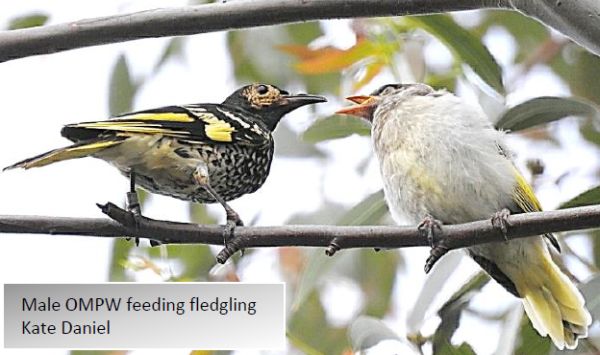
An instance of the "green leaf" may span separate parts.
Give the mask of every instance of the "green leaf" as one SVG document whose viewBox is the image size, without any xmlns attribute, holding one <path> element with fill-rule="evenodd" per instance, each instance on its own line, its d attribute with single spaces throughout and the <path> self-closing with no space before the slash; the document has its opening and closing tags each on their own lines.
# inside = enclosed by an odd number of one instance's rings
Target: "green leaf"
<svg viewBox="0 0 600 355">
<path fill-rule="evenodd" d="M 550 97 L 538 97 L 515 106 L 505 112 L 498 120 L 496 124 L 497 129 L 513 131 L 517 131 L 532 127 L 537 125 L 551 122 L 569 116 L 598 116 L 598 110 L 592 103 L 579 99 L 572 98 Z"/>
<path fill-rule="evenodd" d="M 358 256 L 357 264 L 361 266 L 356 269 L 358 281 L 365 296 L 364 308 L 362 313 L 371 316 L 381 318 L 385 316 L 390 309 L 394 285 L 396 281 L 396 277 L 398 270 L 398 266 L 401 262 L 400 255 L 396 250 L 387 250 L 376 252 L 370 249 L 361 249 Z M 377 278 L 372 276 L 377 274 Z"/>
<path fill-rule="evenodd" d="M 217 223 L 217 218 L 211 214 L 209 212 L 205 204 L 195 203 L 189 203 L 189 212 L 190 220 L 195 223 L 209 225 Z"/>
<path fill-rule="evenodd" d="M 307 299 L 307 298 L 316 288 L 323 278 L 331 269 L 335 263 L 340 262 L 341 258 L 340 255 L 335 255 L 334 257 L 330 257 L 325 254 L 324 250 L 319 248 L 310 251 L 307 258 L 306 265 L 298 282 L 297 286 L 291 307 L 292 312 L 298 311 L 298 310 Z"/>
<path fill-rule="evenodd" d="M 456 23 L 451 16 L 443 14 L 437 14 L 435 15 L 415 16 L 406 18 L 412 26 L 420 28 L 425 30 L 437 38 L 448 47 L 457 59 L 470 66 L 475 73 L 486 83 L 500 94 L 504 94 L 505 90 L 502 80 L 502 72 L 500 67 L 489 51 L 477 37 Z"/>
<path fill-rule="evenodd" d="M 563 79 L 568 83 L 573 95 L 584 98 L 600 105 L 600 82 L 593 73 L 600 73 L 600 58 L 593 54 L 582 48 L 571 48 L 569 52 L 569 60 L 568 64 L 563 66 L 563 70 L 561 72 L 559 65 L 565 56 L 557 56 L 556 65 L 553 65 L 553 69 L 559 73 Z"/>
<path fill-rule="evenodd" d="M 600 319 L 600 276 L 597 275 L 579 287 L 586 301 L 586 307 L 589 311 L 592 316 L 592 319 L 596 320 Z"/>
<path fill-rule="evenodd" d="M 207 281 L 209 272 L 216 262 L 215 257 L 208 245 L 167 245 L 167 254 L 171 260 L 171 258 L 179 260 L 184 267 L 181 273 L 177 276 L 177 280 L 182 281 Z M 158 250 L 158 248 L 153 248 L 150 250 Z"/>
<path fill-rule="evenodd" d="M 370 125 L 363 120 L 354 117 L 338 115 L 333 116 L 316 120 L 302 135 L 302 139 L 307 142 L 315 143 L 327 140 L 343 138 L 355 134 L 366 136 L 370 135 Z"/>
<path fill-rule="evenodd" d="M 400 340 L 397 334 L 387 326 L 380 320 L 373 317 L 364 316 L 360 316 L 350 325 L 348 334 L 351 341 L 352 347 L 355 352 L 362 351 L 372 347 L 385 340 Z"/>
<path fill-rule="evenodd" d="M 490 277 L 484 272 L 478 272 L 458 290 L 447 300 L 442 308 L 447 307 L 451 304 L 463 298 L 472 296 L 472 292 L 481 290 L 490 280 Z"/>
<path fill-rule="evenodd" d="M 292 215 L 285 223 L 286 225 L 301 224 L 331 224 L 331 221 L 335 221 L 342 217 L 342 215 L 346 213 L 346 211 L 343 205 L 329 201 L 324 201 L 318 209 L 314 211 L 306 213 L 307 212 L 302 212 Z"/>
<path fill-rule="evenodd" d="M 170 39 L 168 44 L 165 48 L 159 60 L 154 67 L 154 71 L 156 71 L 170 59 L 175 58 L 179 59 L 183 58 L 183 52 L 185 40 L 185 37 L 175 37 Z"/>
<path fill-rule="evenodd" d="M 380 223 L 382 218 L 387 212 L 387 206 L 383 198 L 383 192 L 381 190 L 368 196 L 338 219 L 335 214 L 341 210 L 339 206 L 332 208 L 321 209 L 316 215 L 325 219 L 324 223 L 327 221 L 338 220 L 337 225 L 374 225 Z M 335 264 L 341 260 L 342 256 L 338 255 L 331 257 L 326 256 L 322 248 L 311 251 L 297 288 L 292 306 L 292 309 L 296 309 L 304 302 L 306 298 L 314 289 L 320 281 Z M 318 223 L 318 221 L 313 219 L 311 223 Z M 336 212 L 332 212 L 323 213 L 323 211 L 332 211 Z M 373 313 L 380 311 L 373 309 Z M 298 222 L 298 216 L 296 220 L 291 222 Z M 302 221 L 308 222 L 306 218 Z M 385 287 L 385 284 L 380 286 Z"/>
<path fill-rule="evenodd" d="M 450 343 L 452 337 L 459 326 L 461 314 L 477 291 L 481 290 L 490 280 L 489 276 L 483 272 L 479 272 L 450 297 L 439 310 L 437 314 L 441 317 L 441 322 L 436 331 L 433 338 L 433 344 L 434 354 L 437 354 L 439 350 L 446 348 Z"/>
<path fill-rule="evenodd" d="M 593 251 L 594 265 L 599 266 L 600 266 L 600 229 L 594 229 L 596 230 L 592 230 L 587 233 L 591 242 L 593 246 Z"/>
<path fill-rule="evenodd" d="M 321 303 L 317 292 L 313 291 L 306 300 L 300 307 L 289 319 L 287 328 L 288 338 L 292 344 L 310 354 L 340 354 L 348 347 L 345 328 L 339 328 L 328 326 L 324 309 Z"/>
<path fill-rule="evenodd" d="M 352 225 L 356 226 L 361 225 L 373 225 L 380 224 L 382 219 L 388 213 L 388 208 L 384 198 L 383 189 L 369 195 L 356 205 L 337 221 L 336 225 Z"/>
<path fill-rule="evenodd" d="M 559 209 L 576 207 L 592 205 L 596 204 L 600 204 L 600 185 L 584 192 L 580 194 L 568 201 L 560 205 Z"/>
<path fill-rule="evenodd" d="M 31 14 L 17 17 L 12 19 L 9 24 L 8 29 L 11 30 L 27 28 L 40 26 L 44 25 L 47 21 L 49 17 L 46 13 L 33 13 Z"/>
<path fill-rule="evenodd" d="M 137 85 L 132 80 L 126 58 L 124 55 L 120 55 L 113 69 L 110 80 L 109 87 L 109 107 L 110 115 L 115 115 L 126 112 L 131 111 L 133 104 L 133 99 L 137 89 Z"/>
<path fill-rule="evenodd" d="M 541 337 L 533 327 L 528 317 L 523 317 L 520 333 L 520 340 L 515 352 L 516 355 L 547 355 L 552 349 L 552 345 L 551 340 L 547 337 Z"/>
<path fill-rule="evenodd" d="M 284 118 L 284 122 L 280 123 L 273 134 L 275 143 L 275 153 L 280 156 L 293 157 L 322 157 L 324 156 L 322 152 L 312 144 L 305 142 L 286 124 Z"/>
<path fill-rule="evenodd" d="M 436 352 L 434 352 L 434 355 L 476 355 L 475 351 L 472 348 L 468 343 L 462 343 L 460 346 L 456 347 L 449 343 L 445 343 L 447 344 L 441 348 Z"/>
<path fill-rule="evenodd" d="M 124 281 L 131 281 L 127 276 L 125 272 L 123 265 L 128 259 L 129 253 L 134 246 L 133 240 L 128 241 L 122 238 L 114 240 L 109 268 L 109 281 L 121 282 Z"/>
<path fill-rule="evenodd" d="M 485 11 L 485 17 L 482 22 L 477 28 L 477 32 L 481 35 L 485 34 L 491 27 L 500 26 L 507 30 L 513 37 L 518 44 L 516 60 L 519 63 L 532 54 L 532 50 L 541 45 L 549 36 L 550 30 L 541 23 L 529 17 L 524 16 L 519 12 L 508 10 Z"/>
<path fill-rule="evenodd" d="M 457 81 L 457 73 L 453 71 L 444 74 L 428 73 L 425 78 L 424 82 L 436 90 L 445 89 L 452 92 L 455 92 Z"/>
<path fill-rule="evenodd" d="M 287 32 L 292 43 L 297 44 L 308 44 L 317 38 L 322 36 L 323 34 L 319 21 L 313 21 L 311 22 L 299 23 L 283 26 Z"/>
<path fill-rule="evenodd" d="M 583 138 L 592 143 L 598 146 L 600 146 L 600 132 L 596 127 L 594 120 L 590 119 L 587 119 L 585 123 L 580 126 L 580 132 Z"/>
<path fill-rule="evenodd" d="M 258 28 L 241 31 L 230 31 L 227 35 L 227 42 L 233 63 L 235 77 L 240 81 L 253 82 L 263 82 L 283 86 L 299 76 L 292 68 L 293 61 L 291 57 L 278 50 L 276 46 L 298 41 L 302 44 L 308 43 L 322 34 L 318 23 L 297 24 L 284 26 Z"/>
</svg>

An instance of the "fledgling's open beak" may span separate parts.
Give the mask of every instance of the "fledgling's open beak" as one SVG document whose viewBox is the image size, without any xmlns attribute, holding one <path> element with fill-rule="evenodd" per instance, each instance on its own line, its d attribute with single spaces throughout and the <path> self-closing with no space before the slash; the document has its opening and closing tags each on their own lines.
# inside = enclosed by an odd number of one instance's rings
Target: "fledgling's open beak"
<svg viewBox="0 0 600 355">
<path fill-rule="evenodd" d="M 345 98 L 348 100 L 353 102 L 357 104 L 357 105 L 352 106 L 340 109 L 341 110 L 336 111 L 336 114 L 341 114 L 357 116 L 365 119 L 371 122 L 373 114 L 379 103 L 379 96 L 369 96 L 359 95 L 357 96 L 352 96 Z"/>
<path fill-rule="evenodd" d="M 357 104 L 361 104 L 366 101 L 367 101 L 372 98 L 372 96 L 364 95 L 355 95 L 357 96 L 352 96 L 346 97 L 346 99 L 353 102 Z"/>
</svg>

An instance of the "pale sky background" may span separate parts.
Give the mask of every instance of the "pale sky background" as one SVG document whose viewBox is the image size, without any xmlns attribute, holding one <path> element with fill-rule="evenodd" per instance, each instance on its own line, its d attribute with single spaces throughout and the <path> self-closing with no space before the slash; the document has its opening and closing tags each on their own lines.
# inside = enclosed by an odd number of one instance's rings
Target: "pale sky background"
<svg viewBox="0 0 600 355">
<path fill-rule="evenodd" d="M 163 38 L 94 47 L 0 63 L 0 95 L 2 99 L 2 128 L 0 132 L 0 167 L 69 143 L 59 133 L 63 124 L 107 118 L 108 78 L 118 55 L 125 52 L 134 77 L 148 76 L 168 39 Z M 331 155 L 324 163 L 278 157 L 273 163 L 271 176 L 257 193 L 243 197 L 231 203 L 245 221 L 257 220 L 256 225 L 278 225 L 294 213 L 315 211 L 326 197 L 333 201 L 351 206 L 368 194 L 381 189 L 376 160 L 370 162 L 365 175 L 357 175 L 355 167 L 371 154 L 370 140 L 363 137 L 351 137 L 319 145 Z M 110 201 L 122 204 L 129 183 L 114 168 L 99 160 L 89 158 L 69 161 L 30 171 L 16 170 L 0 174 L 0 214 L 84 217 L 104 217 L 94 203 Z M 112 240 L 99 238 L 4 234 L 0 236 L 0 278 L 3 283 L 106 282 Z M 141 88 L 134 103 L 134 109 L 198 102 L 220 102 L 239 85 L 232 75 L 223 32 L 188 37 L 185 63 L 173 60 Z M 548 210 L 594 184 L 593 173 L 599 163 L 597 153 L 579 138 L 574 120 L 566 120 L 552 127 L 558 132 L 561 147 L 511 137 L 510 142 L 521 168 L 527 157 L 540 157 L 546 165 L 546 172 L 537 189 L 541 202 Z M 161 7 L 184 5 L 186 1 L 123 1 L 20 0 L 0 2 L 0 27 L 5 28 L 11 18 L 40 10 L 51 15 L 50 24 Z M 428 252 L 425 248 L 405 250 L 406 271 L 400 275 L 394 296 L 403 305 L 385 322 L 396 331 L 404 335 L 408 305 L 414 304 L 425 278 L 421 268 Z M 324 291 L 324 302 L 332 321 L 344 325 L 359 313 L 361 302 L 355 283 L 342 275 L 334 274 Z M 537 67 L 528 75 L 512 82 L 508 103 L 512 105 L 533 97 L 547 95 L 569 95 L 569 90 L 548 69 Z M 465 315 L 461 328 L 453 338 L 457 343 L 468 341 L 482 354 L 491 353 L 497 346 L 498 328 Z M 280 281 L 282 276 L 275 270 L 277 259 L 273 250 L 263 249 L 242 261 L 242 281 Z M 187 220 L 187 206 L 185 202 L 162 196 L 154 196 L 143 212 L 146 216 L 169 220 Z M 493 282 L 473 301 L 474 308 L 495 311 L 518 305 L 518 301 Z M 509 35 L 499 28 L 486 37 L 486 43 L 501 64 L 509 64 L 516 50 Z M 323 23 L 327 34 L 325 42 L 348 47 L 354 42 L 346 21 L 331 21 Z M 441 304 L 449 293 L 456 289 L 477 270 L 472 261 L 464 259 L 434 304 Z M 448 65 L 450 55 L 441 44 L 433 43 L 426 48 L 426 57 L 440 66 Z M 299 133 L 314 120 L 304 108 L 285 117 Z M 345 103 L 330 97 L 330 103 L 317 106 L 321 116 L 326 116 Z M 1 350 L 7 354 L 64 354 L 65 350 Z M 458 92 L 476 104 L 478 95 L 466 84 L 461 84 Z M 388 342 L 371 353 L 383 353 L 389 349 L 409 351 L 401 345 Z M 134 354 L 187 354 L 190 350 L 162 351 L 139 350 Z M 392 79 L 382 77 L 362 90 L 368 92 Z M 556 185 L 553 181 L 567 171 L 571 171 L 569 182 Z M 573 243 L 573 248 L 589 257 L 586 242 Z M 585 278 L 585 269 L 576 263 L 570 263 L 575 274 Z M 137 275 L 140 280 L 159 281 L 150 275 Z M 425 325 L 433 330 L 437 323 L 433 316 Z M 220 207 L 210 206 L 223 221 L 224 217 Z M 458 17 L 466 22 L 473 13 L 464 13 Z M 288 88 L 293 92 L 302 88 Z"/>
</svg>

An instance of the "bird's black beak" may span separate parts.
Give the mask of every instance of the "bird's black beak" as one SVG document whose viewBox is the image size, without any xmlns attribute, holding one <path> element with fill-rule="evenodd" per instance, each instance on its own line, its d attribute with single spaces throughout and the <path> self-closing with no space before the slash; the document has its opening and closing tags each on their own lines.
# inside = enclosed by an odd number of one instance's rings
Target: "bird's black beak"
<svg viewBox="0 0 600 355">
<path fill-rule="evenodd" d="M 347 107 L 336 111 L 336 114 L 340 114 L 351 115 L 361 117 L 369 121 L 372 121 L 372 116 L 380 100 L 378 96 L 351 96 L 346 98 L 346 99 L 355 103 L 356 105 Z"/>
<path fill-rule="evenodd" d="M 327 100 L 325 97 L 316 95 L 302 94 L 296 95 L 283 95 L 279 101 L 280 105 L 289 107 L 294 109 L 305 105 L 326 102 Z"/>
</svg>

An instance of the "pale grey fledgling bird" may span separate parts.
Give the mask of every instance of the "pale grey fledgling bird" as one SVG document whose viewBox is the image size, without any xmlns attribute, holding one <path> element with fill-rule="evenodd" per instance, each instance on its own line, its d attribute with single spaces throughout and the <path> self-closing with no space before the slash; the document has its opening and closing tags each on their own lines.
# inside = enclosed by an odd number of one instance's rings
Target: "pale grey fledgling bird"
<svg viewBox="0 0 600 355">
<path fill-rule="evenodd" d="M 370 95 L 348 97 L 358 105 L 342 109 L 338 113 L 360 116 L 372 123 L 372 138 L 380 166 L 386 200 L 395 220 L 408 219 L 415 224 L 424 221 L 431 226 L 432 218 L 446 224 L 457 224 L 494 217 L 499 227 L 504 228 L 506 212 L 518 213 L 542 210 L 532 190 L 511 161 L 504 143 L 504 133 L 496 130 L 480 107 L 472 106 L 446 90 L 435 90 L 424 84 L 393 84 L 383 86 Z M 540 236 L 468 247 L 468 254 L 487 272 L 508 291 L 523 300 L 525 310 L 536 330 L 543 336 L 549 335 L 557 348 L 576 348 L 578 339 L 586 336 L 592 318 L 584 305 L 584 300 L 577 288 L 551 259 L 548 243 Z M 426 266 L 427 272 L 440 255 L 440 250 L 434 248 Z M 546 237 L 557 249 L 558 245 L 552 235 Z"/>
</svg>

